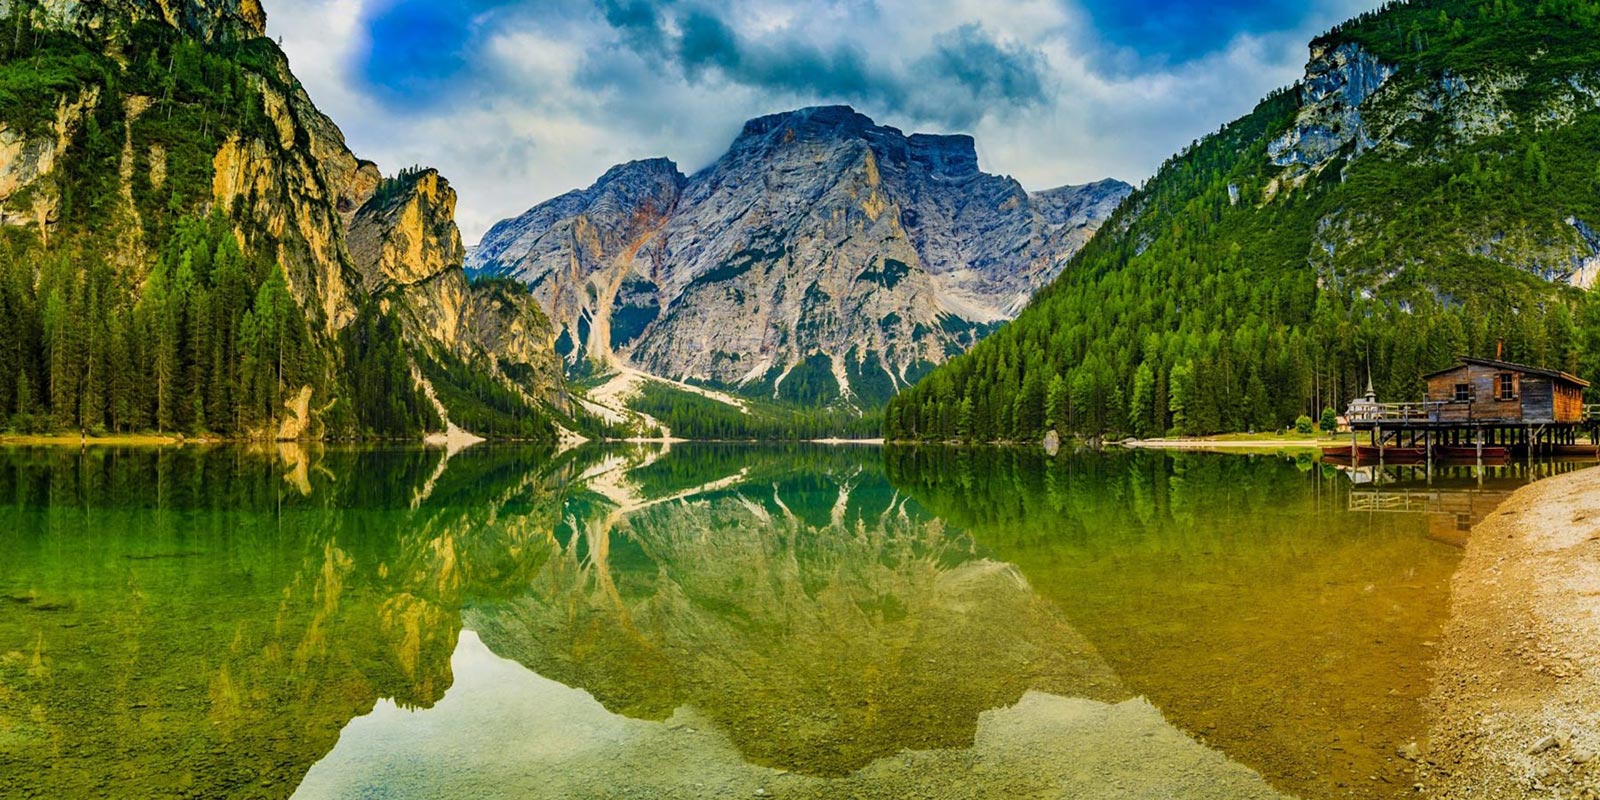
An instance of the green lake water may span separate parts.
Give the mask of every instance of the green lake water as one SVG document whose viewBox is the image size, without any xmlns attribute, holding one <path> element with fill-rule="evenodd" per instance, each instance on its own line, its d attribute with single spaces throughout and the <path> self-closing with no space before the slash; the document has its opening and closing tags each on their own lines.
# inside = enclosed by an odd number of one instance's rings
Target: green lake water
<svg viewBox="0 0 1600 800">
<path fill-rule="evenodd" d="M 887 797 L 1387 797 L 1410 793 L 1410 770 L 1394 749 L 1422 736 L 1431 651 L 1448 611 L 1448 583 L 1470 526 L 1528 477 L 1524 468 L 1486 476 L 1348 473 L 1292 457 L 1114 452 L 1043 457 L 1026 451 L 681 445 L 541 450 L 482 445 L 456 454 L 420 449 L 0 450 L 0 797 Z"/>
</svg>

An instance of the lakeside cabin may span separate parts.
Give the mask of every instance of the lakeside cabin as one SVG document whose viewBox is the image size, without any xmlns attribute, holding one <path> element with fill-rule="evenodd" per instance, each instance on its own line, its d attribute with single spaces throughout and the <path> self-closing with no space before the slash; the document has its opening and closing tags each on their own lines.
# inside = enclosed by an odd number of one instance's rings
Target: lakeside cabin
<svg viewBox="0 0 1600 800">
<path fill-rule="evenodd" d="M 1583 395 L 1590 383 L 1565 372 L 1490 359 L 1462 357 L 1456 366 L 1423 376 L 1428 385 L 1427 400 L 1433 409 L 1432 418 L 1439 422 L 1497 421 L 1536 424 L 1577 424 L 1583 422 L 1585 413 Z"/>
<path fill-rule="evenodd" d="M 1324 449 L 1327 454 L 1358 459 L 1429 460 L 1436 458 L 1503 458 L 1512 454 L 1550 454 L 1579 449 L 1595 452 L 1600 448 L 1600 406 L 1585 406 L 1584 393 L 1591 383 L 1563 371 L 1494 359 L 1459 357 L 1457 365 L 1423 376 L 1428 388 L 1422 403 L 1379 403 L 1370 385 L 1365 397 L 1353 401 L 1347 413 L 1352 437 L 1351 444 Z M 1370 432 L 1370 445 L 1359 444 L 1357 433 Z M 1587 433 L 1589 445 L 1579 445 L 1579 433 Z"/>
</svg>

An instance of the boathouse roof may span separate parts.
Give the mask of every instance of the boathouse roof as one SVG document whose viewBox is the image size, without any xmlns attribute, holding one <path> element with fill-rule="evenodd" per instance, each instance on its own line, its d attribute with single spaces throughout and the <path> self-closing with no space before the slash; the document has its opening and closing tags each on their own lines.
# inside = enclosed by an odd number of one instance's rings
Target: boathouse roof
<svg viewBox="0 0 1600 800">
<path fill-rule="evenodd" d="M 1423 375 L 1425 380 L 1457 370 L 1466 365 L 1477 365 L 1505 371 L 1539 375 L 1567 382 L 1586 388 L 1590 386 L 1589 382 L 1563 371 L 1498 360 L 1460 356 L 1457 365 Z"/>
</svg>

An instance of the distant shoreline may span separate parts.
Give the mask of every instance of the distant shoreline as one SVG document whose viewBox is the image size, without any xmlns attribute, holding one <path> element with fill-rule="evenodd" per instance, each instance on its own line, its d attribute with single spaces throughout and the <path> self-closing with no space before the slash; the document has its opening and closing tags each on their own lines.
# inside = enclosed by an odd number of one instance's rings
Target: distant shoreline
<svg viewBox="0 0 1600 800">
<path fill-rule="evenodd" d="M 460 447 L 469 437 L 458 432 L 455 437 L 436 433 L 419 439 L 322 439 L 279 441 L 222 437 L 192 437 L 173 434 L 117 434 L 81 436 L 77 434 L 0 434 L 0 446 L 29 447 L 164 447 L 269 444 L 299 442 L 333 444 L 416 444 L 422 446 L 444 446 L 453 442 Z M 1327 444 L 1339 444 L 1335 439 L 1156 439 L 1107 442 L 1106 446 L 1134 449 L 1200 451 L 1213 450 L 1272 450 L 1293 449 L 1316 450 Z M 889 444 L 916 446 L 935 443 L 889 442 L 882 438 L 853 439 L 836 437 L 803 439 L 689 439 L 678 437 L 628 437 L 630 438 L 583 440 L 599 443 L 638 444 L 810 444 L 834 446 L 885 446 Z M 1036 447 L 1038 442 L 1000 442 L 964 446 L 1009 446 Z M 470 435 L 471 443 L 519 443 L 527 440 L 507 439 L 484 439 Z"/>
<path fill-rule="evenodd" d="M 0 447 L 166 447 L 313 443 L 330 444 L 412 444 L 435 447 L 459 447 L 469 444 L 528 443 L 525 439 L 485 439 L 457 430 L 449 434 L 434 434 L 417 439 L 290 440 L 286 441 L 216 437 L 188 437 L 170 434 L 126 434 L 81 436 L 77 434 L 0 434 Z M 884 439 L 849 439 L 839 438 L 760 440 L 724 439 L 687 439 L 675 437 L 633 437 L 621 439 L 580 440 L 602 444 L 659 444 L 666 445 L 699 443 L 714 444 L 799 444 L 883 446 Z"/>
<path fill-rule="evenodd" d="M 221 441 L 210 439 L 189 439 L 173 435 L 159 434 L 121 434 L 98 436 L 84 436 L 76 434 L 63 434 L 13 435 L 0 435 L 0 446 L 53 447 L 79 446 L 84 447 L 97 446 L 170 446 L 190 444 L 212 444 Z"/>
<path fill-rule="evenodd" d="M 481 439 L 457 436 L 453 439 L 447 434 L 432 434 L 422 438 L 289 439 L 285 440 L 145 433 L 141 434 L 115 434 L 82 436 L 78 434 L 0 434 L 0 447 L 155 447 L 226 446 L 230 445 L 249 446 L 291 444 L 356 445 L 366 444 L 379 445 L 412 444 L 431 447 L 459 446 L 469 438 L 479 441 L 528 444 L 531 440 L 517 439 Z M 533 442 L 539 444 L 555 444 L 548 442 Z"/>
<path fill-rule="evenodd" d="M 1332 439 L 1197 439 L 1164 439 L 1130 440 L 1112 444 L 1132 449 L 1201 450 L 1234 449 L 1301 449 L 1316 450 L 1325 445 L 1339 443 Z"/>
</svg>

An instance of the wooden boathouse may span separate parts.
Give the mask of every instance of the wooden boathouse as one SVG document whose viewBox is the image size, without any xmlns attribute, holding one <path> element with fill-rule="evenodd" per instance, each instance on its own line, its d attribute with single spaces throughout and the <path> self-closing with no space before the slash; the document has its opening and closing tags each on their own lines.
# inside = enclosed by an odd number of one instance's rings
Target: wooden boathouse
<svg viewBox="0 0 1600 800">
<path fill-rule="evenodd" d="M 1600 451 L 1600 406 L 1585 406 L 1583 396 L 1590 383 L 1566 372 L 1493 359 L 1462 357 L 1456 365 L 1424 376 L 1428 389 L 1423 403 L 1379 403 L 1369 383 L 1366 396 L 1353 402 L 1347 413 L 1352 434 L 1351 445 L 1325 448 L 1327 454 L 1365 460 L 1495 459 L 1515 455 L 1549 455 L 1571 450 Z M 1361 432 L 1368 433 L 1369 445 L 1359 443 Z M 1588 441 L 1580 446 L 1580 436 Z"/>
<path fill-rule="evenodd" d="M 1585 416 L 1583 393 L 1590 383 L 1568 373 L 1489 359 L 1462 358 L 1456 366 L 1423 376 L 1428 385 L 1427 400 L 1434 407 L 1437 420 L 1443 423 L 1464 423 L 1479 420 L 1547 426 L 1581 424 Z"/>
</svg>

